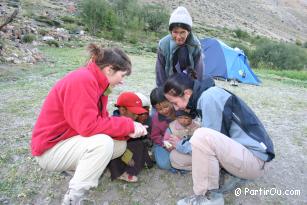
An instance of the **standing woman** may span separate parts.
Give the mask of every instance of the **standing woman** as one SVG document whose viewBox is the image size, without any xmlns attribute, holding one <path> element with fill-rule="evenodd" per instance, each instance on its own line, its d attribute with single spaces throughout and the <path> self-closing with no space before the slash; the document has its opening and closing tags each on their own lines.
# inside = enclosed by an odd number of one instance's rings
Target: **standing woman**
<svg viewBox="0 0 307 205">
<path fill-rule="evenodd" d="M 119 48 L 101 48 L 91 43 L 88 48 L 91 56 L 91 58 L 87 65 L 69 73 L 56 83 L 49 93 L 45 100 L 38 118 L 33 130 L 31 144 L 31 151 L 42 168 L 53 171 L 60 171 L 75 170 L 74 175 L 70 181 L 68 190 L 64 197 L 62 204 L 79 204 L 87 190 L 98 185 L 98 180 L 111 158 L 119 157 L 126 150 L 126 141 L 129 137 L 136 138 L 141 136 L 147 134 L 146 128 L 129 118 L 123 117 L 109 117 L 107 110 L 108 95 L 111 88 L 122 83 L 124 77 L 131 73 L 131 62 L 128 56 Z"/>
<path fill-rule="evenodd" d="M 180 6 L 176 9 L 175 9 L 171 15 L 169 22 L 169 29 L 170 33 L 159 41 L 158 51 L 156 65 L 156 84 L 158 87 L 163 85 L 167 78 L 174 73 L 180 73 L 182 72 L 192 76 L 193 78 L 202 79 L 203 67 L 203 61 L 201 49 L 201 45 L 198 39 L 192 32 L 192 19 L 189 13 L 185 7 Z"/>
<path fill-rule="evenodd" d="M 183 199 L 177 202 L 177 205 L 197 204 L 200 205 L 224 204 L 223 195 L 213 191 L 219 188 L 219 178 L 220 166 L 234 176 L 245 179 L 254 179 L 264 174 L 264 167 L 265 163 L 271 161 L 275 156 L 272 142 L 263 125 L 251 109 L 239 98 L 233 94 L 219 87 L 211 87 L 207 89 L 204 87 L 203 83 L 189 79 L 186 75 L 176 74 L 167 80 L 164 87 L 164 92 L 167 99 L 174 105 L 175 109 L 182 109 L 192 112 L 196 112 L 201 116 L 202 128 L 197 129 L 190 140 L 192 148 L 192 171 L 194 195 Z"/>
</svg>

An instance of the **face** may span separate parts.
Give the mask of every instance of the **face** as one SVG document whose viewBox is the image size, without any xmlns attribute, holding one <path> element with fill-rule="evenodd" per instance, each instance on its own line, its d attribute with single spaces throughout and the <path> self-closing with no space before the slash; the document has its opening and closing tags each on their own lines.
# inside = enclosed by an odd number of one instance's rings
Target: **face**
<svg viewBox="0 0 307 205">
<path fill-rule="evenodd" d="M 111 87 L 113 87 L 120 84 L 123 84 L 123 80 L 126 75 L 127 75 L 127 71 L 115 71 L 110 67 L 112 66 L 108 66 L 103 69 L 103 72 L 106 76 L 109 82 Z"/>
<path fill-rule="evenodd" d="M 187 116 L 180 116 L 176 118 L 179 123 L 184 127 L 189 126 L 192 122 L 192 118 Z"/>
<path fill-rule="evenodd" d="M 121 116 L 129 117 L 130 118 L 134 120 L 136 120 L 138 117 L 138 115 L 131 112 L 126 108 L 124 107 L 119 107 L 119 111 Z"/>
<path fill-rule="evenodd" d="M 172 29 L 171 33 L 172 37 L 178 46 L 179 45 L 183 45 L 186 41 L 187 38 L 189 34 L 189 31 L 186 30 L 180 27 L 176 27 Z"/>
<path fill-rule="evenodd" d="M 141 123 L 142 124 L 144 124 L 147 120 L 149 116 L 149 113 L 142 113 L 144 114 L 139 114 L 137 118 L 137 121 Z"/>
<path fill-rule="evenodd" d="M 184 90 L 184 95 L 182 96 L 175 96 L 177 97 L 167 94 L 165 94 L 165 96 L 170 103 L 172 104 L 176 111 L 177 110 L 184 110 L 186 108 L 190 98 L 192 94 L 192 91 L 188 90 L 186 90 L 185 92 Z"/>
<path fill-rule="evenodd" d="M 162 101 L 164 102 L 159 103 L 156 105 L 155 106 L 156 109 L 158 113 L 166 117 L 171 117 L 171 116 L 174 112 L 172 105 L 167 101 Z"/>
</svg>

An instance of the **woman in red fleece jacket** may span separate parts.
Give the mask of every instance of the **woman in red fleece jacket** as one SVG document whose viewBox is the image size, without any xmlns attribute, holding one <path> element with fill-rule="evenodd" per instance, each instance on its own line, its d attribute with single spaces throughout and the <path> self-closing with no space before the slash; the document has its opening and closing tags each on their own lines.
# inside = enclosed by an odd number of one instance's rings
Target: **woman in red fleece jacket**
<svg viewBox="0 0 307 205">
<path fill-rule="evenodd" d="M 122 155 L 126 147 L 126 141 L 129 137 L 136 138 L 147 134 L 146 128 L 141 124 L 126 117 L 113 117 L 108 115 L 107 108 L 108 94 L 110 89 L 115 86 L 122 83 L 124 77 L 131 73 L 131 62 L 128 56 L 119 48 L 101 48 L 91 43 L 88 48 L 90 52 L 91 59 L 87 65 L 69 73 L 56 83 L 47 96 L 43 105 L 39 116 L 33 130 L 31 145 L 32 154 L 37 160 L 40 166 L 45 169 L 53 171 L 60 171 L 75 170 L 74 175 L 70 182 L 68 191 L 65 195 L 62 204 L 79 204 L 83 197 L 85 191 L 98 185 L 98 180 L 107 165 L 111 159 Z"/>
</svg>

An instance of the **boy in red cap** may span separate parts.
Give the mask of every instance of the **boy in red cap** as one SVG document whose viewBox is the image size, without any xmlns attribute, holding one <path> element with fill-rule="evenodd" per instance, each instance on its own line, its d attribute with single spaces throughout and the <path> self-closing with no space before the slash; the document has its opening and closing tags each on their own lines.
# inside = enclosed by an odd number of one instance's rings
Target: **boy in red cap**
<svg viewBox="0 0 307 205">
<path fill-rule="evenodd" d="M 130 138 L 127 142 L 127 148 L 125 152 L 122 157 L 111 160 L 109 164 L 109 168 L 111 173 L 111 178 L 112 180 L 116 179 L 120 179 L 129 182 L 135 182 L 138 180 L 137 176 L 144 166 L 145 164 L 145 160 L 150 159 L 148 155 L 148 151 L 141 139 L 135 140 Z M 145 113 L 149 112 L 143 107 L 141 99 L 133 92 L 123 92 L 119 96 L 115 105 L 118 109 L 113 112 L 113 115 L 117 116 L 121 116 L 128 117 L 134 120 L 137 120 L 138 116 Z M 147 162 L 146 160 L 146 164 L 151 163 L 153 162 Z"/>
</svg>

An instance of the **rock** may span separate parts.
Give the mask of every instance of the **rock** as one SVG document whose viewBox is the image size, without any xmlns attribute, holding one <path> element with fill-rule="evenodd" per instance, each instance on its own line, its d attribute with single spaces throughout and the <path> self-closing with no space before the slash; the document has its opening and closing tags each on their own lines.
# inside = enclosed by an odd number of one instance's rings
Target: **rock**
<svg viewBox="0 0 307 205">
<path fill-rule="evenodd" d="M 42 40 L 45 41 L 55 40 L 55 38 L 51 36 L 44 36 L 43 35 Z"/>
</svg>

